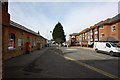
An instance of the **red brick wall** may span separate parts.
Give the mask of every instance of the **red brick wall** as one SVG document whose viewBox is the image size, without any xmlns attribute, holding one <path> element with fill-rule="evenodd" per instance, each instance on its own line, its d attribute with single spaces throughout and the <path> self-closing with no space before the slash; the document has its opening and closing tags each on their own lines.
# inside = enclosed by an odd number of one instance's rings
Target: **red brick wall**
<svg viewBox="0 0 120 80">
<path fill-rule="evenodd" d="M 22 54 L 26 53 L 26 47 L 27 37 L 29 34 L 30 44 L 30 51 L 33 51 L 38 49 L 38 44 L 37 46 L 38 39 L 41 43 L 42 42 L 43 47 L 44 47 L 46 43 L 45 40 L 45 39 L 40 39 L 40 37 L 36 37 L 38 36 L 32 34 L 19 29 L 11 26 L 9 27 L 4 27 L 4 33 L 5 33 L 3 37 L 4 39 L 4 43 L 3 41 L 4 47 L 3 45 L 4 49 L 4 60 L 9 59 L 9 58 L 18 56 Z M 13 50 L 8 50 L 9 38 L 9 34 L 10 32 L 14 32 L 15 34 L 15 48 L 17 49 Z M 18 39 L 20 38 L 24 39 L 24 46 L 18 46 Z M 35 38 L 35 42 L 36 46 L 34 46 L 34 40 Z M 23 49 L 23 50 L 20 49 L 24 48 Z M 43 40 L 43 42 L 41 41 Z"/>
<path fill-rule="evenodd" d="M 111 30 L 109 32 L 111 31 L 111 35 L 109 36 L 116 37 L 114 38 L 119 39 L 118 33 L 120 32 L 118 32 L 119 28 L 118 23 L 114 23 L 116 24 L 113 24 L 110 26 Z M 114 31 L 112 31 L 112 26 L 116 26 L 116 30 Z"/>
</svg>

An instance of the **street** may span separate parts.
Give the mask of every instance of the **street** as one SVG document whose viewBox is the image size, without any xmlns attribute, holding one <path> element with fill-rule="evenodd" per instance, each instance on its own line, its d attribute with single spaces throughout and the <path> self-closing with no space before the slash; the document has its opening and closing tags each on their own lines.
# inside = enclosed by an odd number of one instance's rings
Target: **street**
<svg viewBox="0 0 120 80">
<path fill-rule="evenodd" d="M 4 66 L 5 74 L 4 73 L 5 78 L 104 78 L 118 78 L 119 75 L 118 66 L 119 57 L 112 56 L 101 53 L 96 53 L 92 48 L 72 47 L 66 48 L 68 47 L 62 48 L 64 47 L 52 47 L 48 48 L 45 48 L 41 50 L 39 50 L 29 54 L 25 54 L 8 60 L 4 62 Z"/>
</svg>

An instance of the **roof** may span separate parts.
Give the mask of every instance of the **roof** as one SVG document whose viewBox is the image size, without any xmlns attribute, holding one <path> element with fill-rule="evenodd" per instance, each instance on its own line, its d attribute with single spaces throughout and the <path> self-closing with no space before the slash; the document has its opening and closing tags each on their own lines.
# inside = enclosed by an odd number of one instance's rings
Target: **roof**
<svg viewBox="0 0 120 80">
<path fill-rule="evenodd" d="M 10 25 L 11 25 L 15 27 L 25 31 L 33 34 L 38 35 L 37 33 L 21 25 L 10 20 Z"/>
<path fill-rule="evenodd" d="M 99 26 L 106 24 L 110 24 L 110 22 L 111 18 L 107 18 L 107 19 L 96 24 Z"/>
<path fill-rule="evenodd" d="M 107 37 L 109 38 L 105 38 L 99 41 L 103 42 L 101 41 L 106 42 L 119 42 L 119 40 L 114 37 Z"/>
<path fill-rule="evenodd" d="M 70 34 L 70 36 L 78 36 L 80 34 L 78 33 L 72 33 L 74 34 Z"/>
<path fill-rule="evenodd" d="M 109 23 L 112 23 L 110 24 L 117 22 L 119 22 L 120 20 L 120 14 L 117 15 L 110 20 Z"/>
<path fill-rule="evenodd" d="M 33 31 L 32 30 L 25 27 L 17 23 L 15 23 L 15 22 L 10 20 L 10 25 L 14 27 L 18 28 L 27 32 L 35 35 L 41 37 L 45 39 L 44 37 L 37 33 Z"/>
<path fill-rule="evenodd" d="M 89 28 L 87 28 L 82 31 L 80 32 L 83 33 L 89 30 Z"/>
<path fill-rule="evenodd" d="M 112 24 L 116 22 L 120 22 L 120 14 L 116 15 L 115 17 L 106 19 L 107 20 L 103 21 L 97 25 L 100 26 L 106 24 Z"/>
</svg>

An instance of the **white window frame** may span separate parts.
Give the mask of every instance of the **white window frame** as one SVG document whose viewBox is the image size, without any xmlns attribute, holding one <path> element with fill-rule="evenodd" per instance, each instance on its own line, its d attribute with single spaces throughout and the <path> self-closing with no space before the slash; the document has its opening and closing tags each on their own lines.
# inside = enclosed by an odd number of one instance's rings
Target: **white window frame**
<svg viewBox="0 0 120 80">
<path fill-rule="evenodd" d="M 88 38 L 89 40 L 89 35 Z"/>
<path fill-rule="evenodd" d="M 75 36 L 72 36 L 72 38 L 75 38 Z"/>
<path fill-rule="evenodd" d="M 116 27 L 115 25 L 113 26 L 112 27 L 112 32 L 116 31 Z M 113 28 L 114 26 L 115 28 Z"/>
<path fill-rule="evenodd" d="M 14 39 L 11 38 L 10 34 L 14 34 L 12 33 L 9 34 L 9 39 L 8 50 L 14 50 L 15 48 L 15 33 L 14 35 Z M 13 44 L 13 46 L 11 46 L 11 41 Z"/>
<path fill-rule="evenodd" d="M 95 30 L 96 33 L 98 31 L 96 27 Z"/>
<path fill-rule="evenodd" d="M 104 25 L 102 26 L 101 27 L 100 29 L 104 29 Z"/>
<path fill-rule="evenodd" d="M 102 37 L 104 37 L 106 35 L 104 33 L 101 33 L 101 38 Z M 104 34 L 104 36 L 102 36 L 103 34 Z"/>
<path fill-rule="evenodd" d="M 22 38 L 18 38 L 18 47 L 20 47 L 24 46 L 24 39 Z"/>
</svg>

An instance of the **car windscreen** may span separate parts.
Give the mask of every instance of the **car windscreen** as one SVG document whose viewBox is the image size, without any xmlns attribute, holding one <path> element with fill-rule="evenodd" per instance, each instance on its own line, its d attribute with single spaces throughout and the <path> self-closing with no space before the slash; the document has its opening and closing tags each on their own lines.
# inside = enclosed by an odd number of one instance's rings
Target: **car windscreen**
<svg viewBox="0 0 120 80">
<path fill-rule="evenodd" d="M 118 45 L 111 43 L 110 44 L 114 47 L 118 47 Z"/>
</svg>

